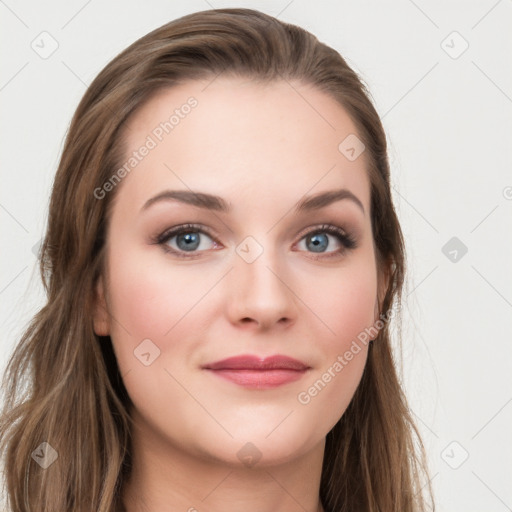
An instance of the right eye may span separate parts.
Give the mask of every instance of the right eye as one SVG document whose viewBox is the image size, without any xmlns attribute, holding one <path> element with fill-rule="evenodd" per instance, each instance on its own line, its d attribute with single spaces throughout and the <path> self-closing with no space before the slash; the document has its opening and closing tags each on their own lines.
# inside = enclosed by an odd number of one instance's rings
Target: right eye
<svg viewBox="0 0 512 512">
<path fill-rule="evenodd" d="M 208 231 L 205 227 L 195 224 L 185 224 L 168 229 L 159 235 L 155 241 L 158 244 L 167 252 L 177 255 L 179 257 L 189 258 L 197 257 L 197 253 L 209 249 L 203 245 L 209 245 L 201 239 L 207 236 L 216 247 L 218 243 Z"/>
</svg>

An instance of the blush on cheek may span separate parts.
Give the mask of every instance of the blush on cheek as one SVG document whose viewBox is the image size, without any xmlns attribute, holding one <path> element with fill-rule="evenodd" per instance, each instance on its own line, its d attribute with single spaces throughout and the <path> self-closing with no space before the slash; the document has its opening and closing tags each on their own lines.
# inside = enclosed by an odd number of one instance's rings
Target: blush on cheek
<svg viewBox="0 0 512 512">
<path fill-rule="evenodd" d="M 174 335 L 176 325 L 178 329 L 197 314 L 201 308 L 207 307 L 208 303 L 202 300 L 218 279 L 210 273 L 204 276 L 196 269 L 185 269 L 177 265 L 173 268 L 169 265 L 159 267 L 145 263 L 143 258 L 116 258 L 113 253 L 110 280 L 112 314 L 114 318 L 112 329 L 117 335 L 117 339 L 122 340 L 133 349 L 143 340 L 147 338 L 153 340 L 163 351 Z"/>
<path fill-rule="evenodd" d="M 321 312 L 319 316 L 325 325 L 324 328 L 330 332 L 330 337 L 328 334 L 323 338 L 332 341 L 332 347 L 343 352 L 358 335 L 373 324 L 375 310 L 376 290 L 375 283 L 363 278 L 356 284 L 346 281 L 341 285 L 334 287 L 332 286 L 320 296 L 316 297 L 313 310 Z"/>
</svg>

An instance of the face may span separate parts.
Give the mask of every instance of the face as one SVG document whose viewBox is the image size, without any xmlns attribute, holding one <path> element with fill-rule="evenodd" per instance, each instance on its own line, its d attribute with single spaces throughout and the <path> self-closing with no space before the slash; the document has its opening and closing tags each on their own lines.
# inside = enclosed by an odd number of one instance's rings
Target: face
<svg viewBox="0 0 512 512">
<path fill-rule="evenodd" d="M 106 279 L 98 281 L 99 300 L 94 324 L 97 335 L 110 335 L 123 379 L 134 406 L 132 414 L 136 424 L 164 450 L 179 449 L 191 455 L 240 465 L 245 453 L 269 464 L 287 461 L 319 446 L 347 408 L 363 373 L 368 347 L 355 339 L 376 321 L 377 273 L 370 215 L 370 189 L 365 151 L 357 158 L 347 158 L 338 146 L 357 129 L 343 108 L 325 94 L 309 86 L 280 82 L 264 85 L 240 79 L 218 77 L 215 81 L 192 81 L 161 92 L 132 117 L 125 134 L 128 149 L 121 183 L 113 182 L 97 192 L 98 197 L 116 193 L 107 236 Z M 301 364 L 291 369 L 287 361 L 275 359 L 273 369 L 257 366 L 263 359 L 278 355 L 292 358 Z M 307 201 L 315 195 L 345 189 L 332 201 Z M 213 363 L 237 356 L 256 356 L 236 363 Z M 219 198 L 191 196 L 191 191 Z"/>
</svg>

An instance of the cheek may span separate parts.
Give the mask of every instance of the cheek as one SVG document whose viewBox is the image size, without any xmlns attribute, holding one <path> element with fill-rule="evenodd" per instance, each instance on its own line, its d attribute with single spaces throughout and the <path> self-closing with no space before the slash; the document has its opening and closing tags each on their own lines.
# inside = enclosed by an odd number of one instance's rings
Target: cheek
<svg viewBox="0 0 512 512">
<path fill-rule="evenodd" d="M 315 341 L 322 355 L 322 360 L 309 379 L 301 389 L 297 397 L 298 402 L 312 418 L 320 414 L 329 430 L 343 414 L 350 402 L 360 381 L 366 363 L 369 337 L 365 331 L 373 325 L 377 285 L 373 264 L 370 258 L 368 261 L 342 269 L 320 288 L 315 288 L 315 293 L 309 292 L 308 296 L 311 301 L 313 311 L 317 312 L 321 320 Z"/>
<path fill-rule="evenodd" d="M 369 257 L 367 261 L 361 261 L 332 273 L 327 277 L 317 280 L 316 285 L 304 288 L 303 296 L 307 298 L 306 303 L 319 319 L 325 353 L 331 353 L 335 351 L 344 350 L 357 335 L 372 325 L 374 321 L 375 305 L 377 289 L 376 273 L 372 261 Z"/>
<path fill-rule="evenodd" d="M 163 353 L 172 340 L 180 337 L 182 328 L 194 314 L 193 310 L 215 283 L 215 276 L 211 273 L 204 273 L 199 270 L 193 272 L 184 270 L 180 265 L 169 265 L 155 264 L 154 259 L 141 252 L 132 250 L 122 257 L 123 251 L 113 251 L 110 258 L 109 289 L 110 307 L 113 319 L 111 323 L 111 337 L 121 358 L 125 352 L 127 358 L 144 339 L 151 339 Z M 189 278 L 194 274 L 194 279 Z"/>
</svg>

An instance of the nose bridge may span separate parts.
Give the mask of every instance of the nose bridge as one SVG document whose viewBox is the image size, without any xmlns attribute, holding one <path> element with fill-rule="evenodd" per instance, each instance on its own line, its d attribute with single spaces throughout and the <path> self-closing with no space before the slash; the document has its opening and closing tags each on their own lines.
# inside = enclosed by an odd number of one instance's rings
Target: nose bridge
<svg viewBox="0 0 512 512">
<path fill-rule="evenodd" d="M 284 255 L 280 254 L 270 243 L 271 237 L 267 237 L 261 242 L 249 235 L 237 246 L 233 264 L 234 268 L 231 273 L 231 284 L 230 288 L 232 321 L 237 321 L 251 319 L 262 325 L 269 326 L 285 318 L 289 320 L 293 318 L 295 305 L 293 294 L 286 283 L 287 277 L 283 271 L 282 259 Z"/>
</svg>

